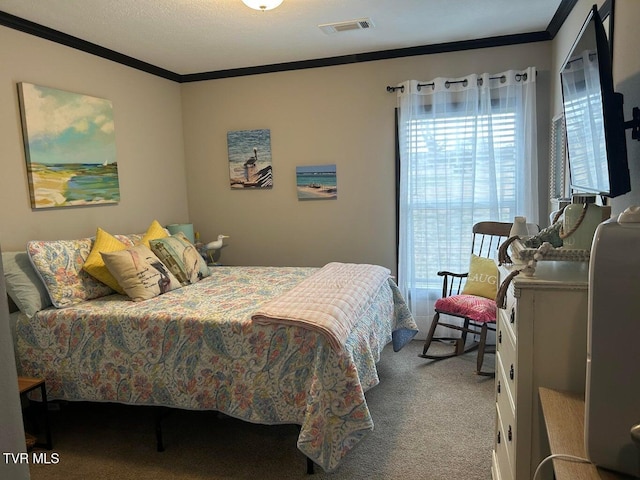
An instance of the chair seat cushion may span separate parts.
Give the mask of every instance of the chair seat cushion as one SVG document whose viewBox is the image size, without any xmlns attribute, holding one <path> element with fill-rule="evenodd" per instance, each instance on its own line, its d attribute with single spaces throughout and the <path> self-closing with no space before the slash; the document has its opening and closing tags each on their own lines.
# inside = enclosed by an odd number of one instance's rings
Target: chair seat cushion
<svg viewBox="0 0 640 480">
<path fill-rule="evenodd" d="M 492 322 L 496 322 L 496 305 L 495 300 L 487 298 L 471 295 L 461 294 L 438 299 L 435 304 L 435 309 L 442 314 L 449 314 L 468 318 L 479 323 Z"/>
</svg>

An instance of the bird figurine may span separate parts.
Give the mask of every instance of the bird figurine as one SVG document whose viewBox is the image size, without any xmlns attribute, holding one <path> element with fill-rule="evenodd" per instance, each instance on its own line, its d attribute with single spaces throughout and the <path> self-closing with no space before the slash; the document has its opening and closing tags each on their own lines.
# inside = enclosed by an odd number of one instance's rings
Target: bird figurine
<svg viewBox="0 0 640 480">
<path fill-rule="evenodd" d="M 223 241 L 225 238 L 229 238 L 229 236 L 224 235 L 220 234 L 222 235 L 218 235 L 217 240 L 206 244 L 206 249 L 209 250 L 217 250 L 223 247 Z"/>
<path fill-rule="evenodd" d="M 224 245 L 223 246 L 223 242 L 225 238 L 229 238 L 229 236 L 220 234 L 222 235 L 218 235 L 217 240 L 210 242 L 205 245 L 205 248 L 207 252 L 207 256 L 209 257 L 209 264 L 214 265 L 218 264 L 215 261 L 214 256 L 217 250 L 221 249 Z"/>
</svg>

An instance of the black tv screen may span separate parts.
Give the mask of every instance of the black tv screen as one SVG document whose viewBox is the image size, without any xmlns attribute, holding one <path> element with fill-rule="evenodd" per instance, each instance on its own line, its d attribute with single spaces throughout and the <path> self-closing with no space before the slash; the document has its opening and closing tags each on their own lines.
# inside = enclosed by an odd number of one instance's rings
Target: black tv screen
<svg viewBox="0 0 640 480">
<path fill-rule="evenodd" d="M 622 94 L 614 92 L 611 54 L 605 29 L 595 4 L 589 13 L 574 45 L 561 70 L 562 93 L 571 189 L 573 193 L 590 193 L 610 197 L 615 197 L 631 191 L 630 178 L 628 167 Z"/>
</svg>

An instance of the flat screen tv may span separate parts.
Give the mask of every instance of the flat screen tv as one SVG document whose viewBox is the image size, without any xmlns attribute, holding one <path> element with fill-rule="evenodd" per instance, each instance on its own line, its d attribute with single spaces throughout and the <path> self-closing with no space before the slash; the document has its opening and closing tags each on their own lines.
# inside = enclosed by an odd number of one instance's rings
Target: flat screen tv
<svg viewBox="0 0 640 480">
<path fill-rule="evenodd" d="M 611 52 L 602 19 L 595 4 L 589 13 L 579 34 L 560 72 L 562 87 L 563 106 L 567 140 L 567 148 L 571 189 L 573 193 L 587 193 L 598 194 L 604 197 L 615 197 L 631 191 L 630 176 L 628 167 L 623 106 L 623 95 L 614 91 Z"/>
</svg>

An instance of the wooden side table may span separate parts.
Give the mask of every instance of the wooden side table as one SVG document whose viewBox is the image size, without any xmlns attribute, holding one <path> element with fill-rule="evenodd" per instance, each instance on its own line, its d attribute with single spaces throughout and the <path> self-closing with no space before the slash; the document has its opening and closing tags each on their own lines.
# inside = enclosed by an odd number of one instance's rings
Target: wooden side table
<svg viewBox="0 0 640 480">
<path fill-rule="evenodd" d="M 51 450 L 53 447 L 48 415 L 48 406 L 45 380 L 40 378 L 20 377 L 19 375 L 18 380 L 19 391 L 20 395 L 26 394 L 38 388 L 40 388 L 42 400 L 41 404 L 42 416 L 45 428 L 46 441 L 44 444 L 40 443 L 36 443 L 36 446 L 42 447 Z"/>
</svg>

